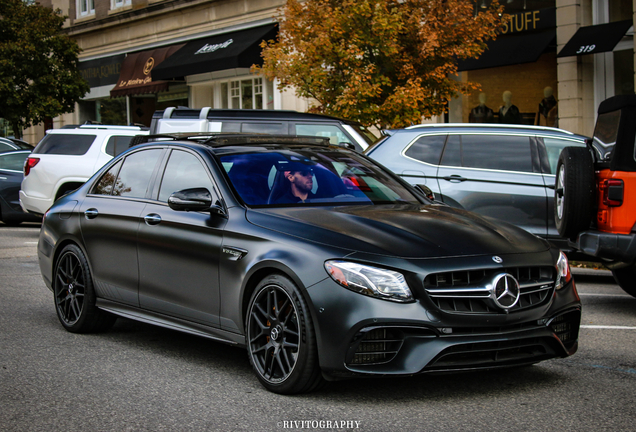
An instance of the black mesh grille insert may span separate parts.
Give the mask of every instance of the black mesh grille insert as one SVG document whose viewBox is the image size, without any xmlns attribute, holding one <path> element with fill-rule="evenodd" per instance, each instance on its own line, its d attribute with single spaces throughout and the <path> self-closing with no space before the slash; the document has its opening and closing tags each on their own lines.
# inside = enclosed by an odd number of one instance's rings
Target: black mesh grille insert
<svg viewBox="0 0 636 432">
<path fill-rule="evenodd" d="M 355 365 L 364 365 L 381 364 L 389 362 L 396 356 L 403 342 L 403 335 L 399 331 L 389 328 L 381 328 L 367 331 L 362 338 L 356 350 L 352 359 L 348 364 Z"/>
<path fill-rule="evenodd" d="M 446 312 L 463 313 L 469 314 L 473 313 L 490 314 L 502 313 L 505 311 L 498 307 L 493 300 L 493 295 L 489 287 L 496 276 L 502 273 L 507 273 L 515 277 L 520 286 L 519 300 L 508 312 L 513 312 L 538 306 L 547 302 L 554 289 L 556 270 L 552 267 L 515 267 L 478 270 L 466 270 L 429 274 L 424 281 L 425 289 L 428 296 L 438 308 Z"/>
<path fill-rule="evenodd" d="M 578 339 L 578 336 L 580 324 L 581 314 L 580 310 L 575 310 L 556 317 L 550 323 L 549 327 L 558 337 L 566 348 L 570 349 Z"/>
</svg>

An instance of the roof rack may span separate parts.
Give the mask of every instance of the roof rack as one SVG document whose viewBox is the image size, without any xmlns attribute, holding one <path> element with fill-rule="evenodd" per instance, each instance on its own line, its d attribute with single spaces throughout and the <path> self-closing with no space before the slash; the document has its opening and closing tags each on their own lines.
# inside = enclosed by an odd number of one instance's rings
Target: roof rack
<svg viewBox="0 0 636 432">
<path fill-rule="evenodd" d="M 437 127 L 461 127 L 468 128 L 475 127 L 504 128 L 521 128 L 526 129 L 548 131 L 564 133 L 571 135 L 576 135 L 569 131 L 562 129 L 552 127 L 531 125 L 515 124 L 480 123 L 433 123 L 431 124 L 422 124 L 410 126 L 404 129 L 434 128 Z"/>
<path fill-rule="evenodd" d="M 129 147 L 145 143 L 159 141 L 194 141 L 199 143 L 216 147 L 238 145 L 269 144 L 304 144 L 328 147 L 341 147 L 338 145 L 332 145 L 328 137 L 304 136 L 278 135 L 254 134 L 222 133 L 177 133 L 173 134 L 137 135 L 130 142 Z"/>
</svg>

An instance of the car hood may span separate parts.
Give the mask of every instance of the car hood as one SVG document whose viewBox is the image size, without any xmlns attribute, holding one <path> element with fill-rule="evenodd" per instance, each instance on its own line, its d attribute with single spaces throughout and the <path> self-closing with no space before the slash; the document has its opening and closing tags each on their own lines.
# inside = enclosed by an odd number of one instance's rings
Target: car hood
<svg viewBox="0 0 636 432">
<path fill-rule="evenodd" d="M 473 213 L 443 205 L 422 205 L 398 204 L 392 205 L 321 207 L 297 207 L 248 210 L 247 219 L 255 225 L 307 240 L 360 252 L 410 258 L 423 258 L 541 252 L 549 249 L 548 243 L 529 233 L 507 223 L 485 218 Z"/>
</svg>

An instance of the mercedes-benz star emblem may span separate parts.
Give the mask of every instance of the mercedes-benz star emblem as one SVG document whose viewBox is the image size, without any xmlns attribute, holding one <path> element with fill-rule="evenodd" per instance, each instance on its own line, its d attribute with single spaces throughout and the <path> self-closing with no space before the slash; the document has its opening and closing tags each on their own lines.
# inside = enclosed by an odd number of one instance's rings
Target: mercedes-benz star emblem
<svg viewBox="0 0 636 432">
<path fill-rule="evenodd" d="M 497 256 L 493 256 L 492 258 L 494 262 L 499 264 L 503 262 L 503 259 L 501 257 Z"/>
<path fill-rule="evenodd" d="M 492 294 L 494 302 L 503 309 L 511 309 L 519 300 L 520 289 L 518 281 L 511 275 L 506 273 L 502 273 L 497 275 L 493 280 L 492 285 Z"/>
</svg>

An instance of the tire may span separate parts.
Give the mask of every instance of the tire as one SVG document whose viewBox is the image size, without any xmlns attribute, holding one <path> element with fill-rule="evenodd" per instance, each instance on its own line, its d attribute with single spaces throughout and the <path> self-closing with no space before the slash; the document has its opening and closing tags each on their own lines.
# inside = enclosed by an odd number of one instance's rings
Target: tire
<svg viewBox="0 0 636 432">
<path fill-rule="evenodd" d="M 612 270 L 612 273 L 616 281 L 621 288 L 627 293 L 636 298 L 636 264 L 631 264 L 630 266 Z"/>
<path fill-rule="evenodd" d="M 116 320 L 116 316 L 95 307 L 96 299 L 89 267 L 86 259 L 80 248 L 75 245 L 68 245 L 62 251 L 56 263 L 54 274 L 54 282 L 53 286 L 55 306 L 58 318 L 65 329 L 74 333 L 87 333 L 108 330 Z"/>
<path fill-rule="evenodd" d="M 246 319 L 247 346 L 249 360 L 261 384 L 270 391 L 281 394 L 294 394 L 312 391 L 320 386 L 324 381 L 319 367 L 315 335 L 308 307 L 295 284 L 283 275 L 270 275 L 262 280 L 257 286 L 249 303 Z"/>
<path fill-rule="evenodd" d="M 554 216 L 557 229 L 562 237 L 574 240 L 579 233 L 589 228 L 591 223 L 594 211 L 595 189 L 593 161 L 588 149 L 583 147 L 566 147 L 561 152 L 557 165 L 554 200 Z"/>
</svg>

